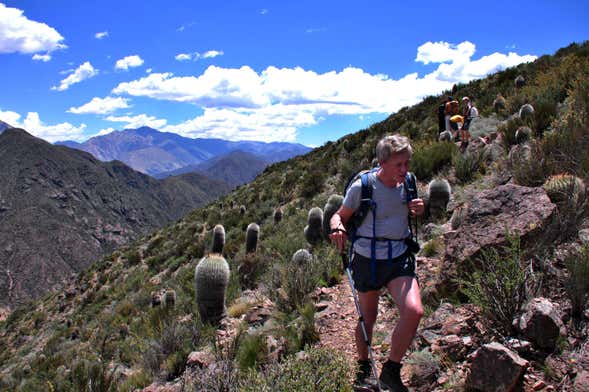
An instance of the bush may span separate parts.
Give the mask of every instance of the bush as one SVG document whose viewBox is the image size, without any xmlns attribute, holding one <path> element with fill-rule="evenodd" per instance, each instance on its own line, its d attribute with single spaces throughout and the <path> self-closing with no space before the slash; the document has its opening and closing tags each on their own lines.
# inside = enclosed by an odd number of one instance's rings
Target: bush
<svg viewBox="0 0 589 392">
<path fill-rule="evenodd" d="M 248 368 L 255 368 L 266 362 L 267 356 L 266 336 L 262 334 L 249 334 L 240 339 L 238 349 L 237 347 L 236 360 L 240 369 L 244 370 Z"/>
<path fill-rule="evenodd" d="M 502 249 L 498 250 L 494 248 L 480 250 L 482 256 L 471 262 L 474 272 L 465 278 L 459 278 L 459 283 L 463 292 L 473 304 L 481 307 L 487 318 L 497 327 L 499 331 L 507 334 L 511 331 L 513 319 L 534 292 L 535 278 L 533 272 L 522 265 L 520 243 L 519 236 L 506 233 L 508 244 Z"/>
<path fill-rule="evenodd" d="M 453 159 L 453 165 L 455 169 L 455 175 L 458 180 L 463 183 L 469 183 L 479 172 L 484 171 L 485 165 L 485 150 L 482 149 L 477 151 L 467 152 L 455 155 Z"/>
<path fill-rule="evenodd" d="M 453 156 L 457 153 L 457 146 L 453 143 L 440 143 L 436 142 L 419 148 L 415 148 L 412 158 L 412 170 L 418 179 L 423 180 L 429 179 L 442 170 L 444 166 L 451 164 Z"/>
<path fill-rule="evenodd" d="M 311 348 L 304 352 L 304 356 L 291 356 L 283 364 L 273 364 L 260 373 L 251 372 L 242 380 L 239 390 L 244 392 L 273 391 L 281 391 L 304 392 L 310 391 L 323 392 L 339 391 L 344 392 L 351 392 L 352 390 L 349 380 L 350 369 L 346 359 L 342 354 L 327 349 Z"/>
<path fill-rule="evenodd" d="M 571 300 L 573 316 L 580 317 L 585 309 L 585 305 L 589 295 L 589 245 L 585 245 L 580 251 L 568 255 L 564 262 L 569 272 L 569 275 L 565 283 L 565 288 L 568 295 Z"/>
</svg>

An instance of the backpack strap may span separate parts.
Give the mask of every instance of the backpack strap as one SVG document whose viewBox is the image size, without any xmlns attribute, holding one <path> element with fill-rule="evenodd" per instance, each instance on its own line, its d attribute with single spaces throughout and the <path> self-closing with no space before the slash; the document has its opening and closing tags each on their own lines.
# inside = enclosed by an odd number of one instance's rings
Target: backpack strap
<svg viewBox="0 0 589 392">
<path fill-rule="evenodd" d="M 407 203 L 414 199 L 418 198 L 418 192 L 416 184 L 416 178 L 414 174 L 408 171 L 405 176 L 404 187 L 405 187 L 406 199 Z M 415 226 L 415 233 L 412 226 L 411 217 L 410 215 L 408 218 L 410 233 L 412 238 L 417 235 L 417 220 Z"/>
</svg>

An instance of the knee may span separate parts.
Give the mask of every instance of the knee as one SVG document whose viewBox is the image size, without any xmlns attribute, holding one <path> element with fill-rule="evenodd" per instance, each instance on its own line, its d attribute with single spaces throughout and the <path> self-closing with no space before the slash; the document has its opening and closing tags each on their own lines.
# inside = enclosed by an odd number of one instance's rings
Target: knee
<svg viewBox="0 0 589 392">
<path fill-rule="evenodd" d="M 422 318 L 424 313 L 423 308 L 420 304 L 413 304 L 405 307 L 402 312 L 401 317 L 408 319 L 414 320 L 418 322 Z"/>
</svg>

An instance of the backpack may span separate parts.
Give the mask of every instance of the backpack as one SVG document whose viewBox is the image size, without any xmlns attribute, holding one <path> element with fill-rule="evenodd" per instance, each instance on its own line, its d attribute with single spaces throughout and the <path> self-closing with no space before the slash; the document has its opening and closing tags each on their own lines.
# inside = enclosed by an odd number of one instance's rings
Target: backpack
<svg viewBox="0 0 589 392">
<path fill-rule="evenodd" d="M 362 170 L 350 176 L 343 191 L 344 198 L 351 186 L 356 180 L 361 179 L 361 196 L 360 205 L 348 221 L 345 227 L 349 237 L 354 240 L 356 236 L 356 232 L 367 216 L 373 209 L 374 202 L 372 199 L 372 193 L 374 182 L 374 177 L 368 174 L 377 172 L 379 167 L 366 170 Z M 404 184 L 406 192 L 406 200 L 409 202 L 418 197 L 416 182 L 416 176 L 409 171 L 406 175 Z M 411 220 L 408 220 L 412 237 L 414 234 L 411 225 Z"/>
</svg>

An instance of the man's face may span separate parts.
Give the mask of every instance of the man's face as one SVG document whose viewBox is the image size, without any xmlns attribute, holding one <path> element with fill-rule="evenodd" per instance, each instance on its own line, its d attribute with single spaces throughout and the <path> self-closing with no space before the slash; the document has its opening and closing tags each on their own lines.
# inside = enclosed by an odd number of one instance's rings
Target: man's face
<svg viewBox="0 0 589 392">
<path fill-rule="evenodd" d="M 408 172 L 411 158 L 411 156 L 407 150 L 402 152 L 391 155 L 387 161 L 383 163 L 381 161 L 381 167 L 384 171 L 385 177 L 390 178 L 398 182 L 403 182 L 407 173 Z"/>
</svg>

